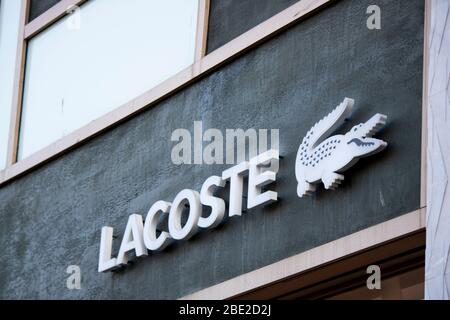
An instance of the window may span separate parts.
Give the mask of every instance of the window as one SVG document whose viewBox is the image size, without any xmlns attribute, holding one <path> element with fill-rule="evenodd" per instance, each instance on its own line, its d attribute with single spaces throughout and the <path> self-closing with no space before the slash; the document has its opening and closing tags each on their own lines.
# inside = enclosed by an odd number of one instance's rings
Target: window
<svg viewBox="0 0 450 320">
<path fill-rule="evenodd" d="M 0 170 L 6 167 L 7 150 L 8 146 L 9 129 L 14 88 L 14 80 L 19 31 L 20 25 L 21 2 L 16 0 L 1 0 L 0 3 Z"/>
<path fill-rule="evenodd" d="M 198 0 L 172 0 L 168 1 L 146 0 L 91 0 L 82 5 L 80 9 L 60 20 L 28 41 L 18 156 L 19 160 L 26 157 L 110 111 L 128 102 L 187 67 L 194 62 L 198 7 Z"/>
</svg>

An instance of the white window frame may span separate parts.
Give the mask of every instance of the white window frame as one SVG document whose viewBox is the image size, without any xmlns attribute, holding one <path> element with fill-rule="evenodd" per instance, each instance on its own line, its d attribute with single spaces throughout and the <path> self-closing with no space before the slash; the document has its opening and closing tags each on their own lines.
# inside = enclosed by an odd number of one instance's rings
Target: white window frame
<svg viewBox="0 0 450 320">
<path fill-rule="evenodd" d="M 24 159 L 18 160 L 19 134 L 21 122 L 23 92 L 27 44 L 29 40 L 68 14 L 73 6 L 80 6 L 89 0 L 62 0 L 30 22 L 28 20 L 30 5 L 30 0 L 17 0 L 22 2 L 22 10 L 20 20 L 20 25 L 14 81 L 14 89 L 8 143 L 6 166 L 0 173 L 0 186 L 19 175 L 25 173 L 43 163 L 50 160 L 65 151 L 75 146 L 109 127 L 113 124 L 125 119 L 144 107 L 140 101 L 154 101 L 155 96 L 161 97 L 166 94 L 171 85 L 186 74 L 187 70 L 182 71 L 147 92 L 110 112 L 62 138 Z M 195 46 L 194 63 L 187 69 L 190 69 L 202 60 L 206 52 L 206 46 L 209 6 L 209 0 L 199 0 Z M 140 108 L 136 105 L 138 99 Z M 152 98 L 148 100 L 149 94 Z"/>
</svg>

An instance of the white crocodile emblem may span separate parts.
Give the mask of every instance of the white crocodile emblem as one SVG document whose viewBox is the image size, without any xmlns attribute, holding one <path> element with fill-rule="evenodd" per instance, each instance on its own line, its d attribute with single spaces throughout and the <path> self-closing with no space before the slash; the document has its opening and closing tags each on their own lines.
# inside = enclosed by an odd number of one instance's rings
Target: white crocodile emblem
<svg viewBox="0 0 450 320">
<path fill-rule="evenodd" d="M 325 189 L 336 189 L 345 178 L 341 173 L 355 164 L 360 158 L 370 156 L 381 151 L 386 148 L 387 142 L 378 139 L 370 138 L 385 125 L 387 116 L 382 114 L 376 114 L 366 122 L 355 126 L 348 132 L 344 135 L 336 135 L 329 137 L 345 120 L 349 115 L 354 104 L 354 100 L 346 97 L 343 102 L 330 113 L 311 128 L 302 142 L 298 150 L 295 169 L 296 178 L 298 182 L 297 193 L 299 197 L 312 194 L 316 189 L 317 185 L 322 181 L 324 185 Z"/>
</svg>

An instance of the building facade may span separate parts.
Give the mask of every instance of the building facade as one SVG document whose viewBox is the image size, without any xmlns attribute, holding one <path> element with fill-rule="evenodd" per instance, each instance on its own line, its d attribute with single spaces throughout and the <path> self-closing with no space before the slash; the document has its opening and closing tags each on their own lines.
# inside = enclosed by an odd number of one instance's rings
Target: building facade
<svg viewBox="0 0 450 320">
<path fill-rule="evenodd" d="M 450 291 L 447 174 L 449 83 L 450 2 L 443 0 L 243 0 L 174 0 L 170 1 L 122 0 L 1 0 L 0 5 L 0 143 L 0 244 L 4 261 L 0 274 L 0 299 L 448 299 Z"/>
</svg>

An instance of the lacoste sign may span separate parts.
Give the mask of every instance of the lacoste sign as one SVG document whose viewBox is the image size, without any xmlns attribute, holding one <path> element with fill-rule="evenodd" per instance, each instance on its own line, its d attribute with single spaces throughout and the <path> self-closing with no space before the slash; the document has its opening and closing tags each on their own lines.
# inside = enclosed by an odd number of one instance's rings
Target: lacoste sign
<svg viewBox="0 0 450 320">
<path fill-rule="evenodd" d="M 202 185 L 200 192 L 190 189 L 181 190 L 171 202 L 161 200 L 154 203 L 150 208 L 143 222 L 142 215 L 134 214 L 129 216 L 117 257 L 112 257 L 113 228 L 106 226 L 102 228 L 101 235 L 98 272 L 104 272 L 128 264 L 128 255 L 133 252 L 139 257 L 148 255 L 148 251 L 161 251 L 174 241 L 187 240 L 201 229 L 215 228 L 224 221 L 226 210 L 225 200 L 214 195 L 214 188 L 225 188 L 228 180 L 229 184 L 228 216 L 242 216 L 244 177 L 248 176 L 247 197 L 247 210 L 278 201 L 278 193 L 270 188 L 270 184 L 275 183 L 279 167 L 279 151 L 272 149 L 262 153 L 248 161 L 244 161 L 224 171 L 220 175 L 208 177 Z M 345 179 L 341 173 L 354 165 L 359 158 L 372 155 L 381 151 L 387 146 L 386 142 L 371 137 L 385 124 L 387 117 L 377 113 L 365 123 L 357 125 L 344 135 L 331 135 L 349 115 L 354 103 L 353 99 L 346 99 L 328 115 L 313 126 L 308 132 L 298 150 L 295 167 L 295 175 L 298 182 L 297 191 L 299 197 L 312 194 L 316 188 L 318 183 L 323 182 L 325 189 L 334 189 Z M 157 230 L 161 218 L 167 221 L 168 230 Z M 210 214 L 206 217 L 202 216 L 203 206 L 210 207 Z M 182 223 L 183 210 L 188 210 L 187 221 Z"/>
<path fill-rule="evenodd" d="M 186 240 L 193 236 L 199 228 L 207 229 L 216 227 L 222 222 L 225 216 L 225 201 L 213 195 L 212 187 L 224 187 L 228 179 L 230 183 L 229 210 L 229 216 L 240 216 L 242 212 L 242 204 L 244 180 L 244 176 L 248 175 L 247 209 L 272 202 L 277 200 L 277 192 L 270 190 L 262 191 L 262 186 L 267 185 L 275 181 L 278 170 L 278 163 L 279 155 L 277 150 L 269 150 L 253 158 L 249 161 L 245 161 L 222 172 L 221 176 L 211 176 L 203 183 L 200 193 L 194 190 L 186 189 L 179 192 L 171 203 L 161 200 L 153 204 L 149 210 L 144 225 L 142 216 L 135 214 L 130 215 L 127 224 L 117 258 L 111 258 L 113 227 L 102 227 L 98 272 L 103 272 L 128 263 L 128 255 L 132 250 L 139 257 L 148 255 L 148 250 L 155 251 L 162 251 L 171 241 L 180 240 Z M 164 231 L 157 234 L 157 223 L 160 215 L 166 215 L 168 222 L 168 232 Z M 189 209 L 187 221 L 182 226 L 182 214 L 186 203 Z M 211 211 L 208 217 L 201 217 L 203 205 L 211 207 Z"/>
<path fill-rule="evenodd" d="M 387 146 L 386 142 L 371 137 L 385 125 L 387 117 L 381 114 L 376 114 L 365 123 L 354 126 L 351 130 L 344 135 L 336 135 L 329 137 L 344 121 L 349 115 L 354 104 L 354 99 L 345 98 L 343 102 L 310 129 L 299 147 L 296 160 L 295 173 L 298 182 L 297 193 L 299 197 L 310 194 L 315 191 L 316 185 L 321 181 L 323 182 L 325 189 L 335 189 L 344 180 L 344 176 L 338 173 L 345 171 L 356 163 L 359 158 L 372 155 L 381 151 Z"/>
</svg>

